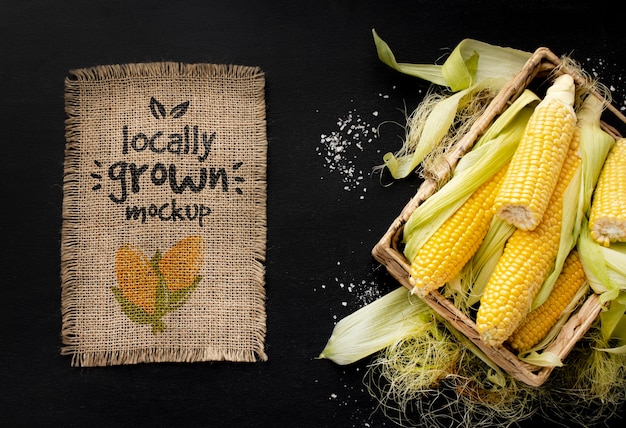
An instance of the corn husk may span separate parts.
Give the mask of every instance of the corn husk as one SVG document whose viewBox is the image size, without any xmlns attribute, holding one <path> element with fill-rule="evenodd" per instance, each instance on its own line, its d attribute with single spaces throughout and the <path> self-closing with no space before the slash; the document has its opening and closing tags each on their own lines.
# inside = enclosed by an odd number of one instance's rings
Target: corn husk
<svg viewBox="0 0 626 428">
<path fill-rule="evenodd" d="M 430 307 L 420 299 L 410 294 L 406 288 L 400 287 L 340 320 L 335 326 L 329 339 L 318 358 L 328 359 L 340 365 L 344 365 L 353 363 L 393 344 L 404 337 L 422 334 L 430 325 L 432 314 Z"/>
<path fill-rule="evenodd" d="M 501 81 L 500 88 L 517 73 L 522 69 L 532 54 L 518 49 L 497 46 L 473 39 L 464 39 L 457 45 L 443 65 L 431 64 L 417 64 L 397 62 L 395 56 L 387 43 L 378 35 L 376 31 L 372 30 L 378 57 L 383 63 L 402 73 L 423 79 L 438 85 L 445 86 L 454 92 L 468 88 L 474 84 L 483 80 L 495 78 Z"/>
<path fill-rule="evenodd" d="M 385 64 L 398 71 L 430 82 L 448 91 L 447 95 L 442 95 L 438 102 L 430 103 L 431 98 L 427 98 L 410 117 L 407 124 L 408 129 L 403 146 L 397 153 L 386 153 L 383 157 L 384 163 L 394 178 L 405 178 L 443 143 L 457 117 L 472 100 L 488 91 L 491 96 L 486 101 L 492 99 L 503 86 L 525 65 L 531 54 L 520 50 L 492 45 L 472 39 L 462 40 L 451 53 L 443 65 L 399 63 L 387 43 L 379 37 L 375 30 L 372 30 L 378 57 Z M 463 114 L 462 122 L 471 123 L 472 119 Z M 477 118 L 483 111 L 477 110 L 473 118 Z M 449 144 L 453 144 L 456 137 L 452 136 Z"/>
<path fill-rule="evenodd" d="M 624 314 L 626 310 L 626 246 L 622 243 L 613 243 L 607 248 L 594 241 L 590 235 L 588 219 L 594 189 L 606 158 L 616 140 L 600 128 L 600 117 L 605 104 L 596 97 L 590 96 L 585 101 L 579 115 L 582 121 L 581 128 L 581 142 L 585 142 L 582 148 L 584 171 L 580 194 L 581 193 L 584 216 L 577 244 L 583 266 L 591 287 L 595 293 L 600 295 L 600 301 L 607 305 L 606 310 L 600 314 L 602 339 L 608 344 L 611 339 L 616 338 L 620 341 L 626 341 L 626 323 Z M 619 346 L 615 348 L 604 348 L 612 352 L 622 352 L 626 350 Z"/>
<path fill-rule="evenodd" d="M 622 319 L 626 310 L 626 243 L 613 243 L 608 247 L 604 247 L 590 237 L 587 217 L 583 221 L 583 226 L 577 244 L 582 263 L 587 277 L 594 292 L 600 295 L 600 301 L 608 305 L 606 310 L 600 314 L 602 336 L 607 341 L 614 336 L 626 339 L 626 329 L 616 330 Z"/>
<path fill-rule="evenodd" d="M 454 125 L 462 121 L 465 128 L 469 127 L 474 119 L 478 117 L 495 94 L 494 89 L 501 87 L 501 82 L 497 82 L 493 79 L 486 79 L 458 92 L 451 94 L 441 94 L 433 93 L 426 97 L 407 120 L 407 130 L 403 147 L 396 153 L 386 153 L 383 157 L 384 163 L 395 179 L 406 177 L 429 157 L 434 157 L 438 151 L 443 151 L 454 143 L 455 138 L 459 138 L 463 133 L 450 134 Z M 478 97 L 482 97 L 482 108 L 473 104 Z M 449 134 L 450 142 L 446 145 L 444 141 Z M 471 111 L 469 113 L 463 112 L 466 108 Z M 483 96 L 486 92 L 489 96 Z M 424 164 L 424 170 L 428 168 Z M 471 110 L 472 106 L 476 110 Z"/>
</svg>

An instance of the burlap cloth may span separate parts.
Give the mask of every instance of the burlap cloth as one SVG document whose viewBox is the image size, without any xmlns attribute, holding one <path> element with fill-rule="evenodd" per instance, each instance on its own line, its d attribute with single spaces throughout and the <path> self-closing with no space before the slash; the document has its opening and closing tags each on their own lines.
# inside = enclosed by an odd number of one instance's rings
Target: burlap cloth
<svg viewBox="0 0 626 428">
<path fill-rule="evenodd" d="M 256 67 L 165 62 L 104 66 L 71 71 L 65 82 L 67 112 L 62 241 L 62 354 L 71 356 L 72 366 L 98 366 L 146 362 L 247 361 L 266 360 L 265 339 L 266 165 L 267 148 L 263 73 Z"/>
</svg>

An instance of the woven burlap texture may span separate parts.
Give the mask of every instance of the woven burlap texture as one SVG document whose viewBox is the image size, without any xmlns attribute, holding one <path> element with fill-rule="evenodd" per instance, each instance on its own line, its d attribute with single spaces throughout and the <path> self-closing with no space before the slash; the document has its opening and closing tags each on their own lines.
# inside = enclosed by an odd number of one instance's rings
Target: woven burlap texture
<svg viewBox="0 0 626 428">
<path fill-rule="evenodd" d="M 62 238 L 61 243 L 62 327 L 62 355 L 71 355 L 72 366 L 98 366 L 155 362 L 191 362 L 224 360 L 246 362 L 266 360 L 265 346 L 266 158 L 267 151 L 264 73 L 257 67 L 227 65 L 158 62 L 90 67 L 71 71 L 65 81 L 66 131 Z"/>
</svg>

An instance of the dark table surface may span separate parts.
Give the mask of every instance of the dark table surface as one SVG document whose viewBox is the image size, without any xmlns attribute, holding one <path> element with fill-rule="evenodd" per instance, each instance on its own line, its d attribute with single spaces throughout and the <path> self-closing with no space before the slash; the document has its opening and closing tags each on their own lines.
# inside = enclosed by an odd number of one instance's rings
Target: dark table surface
<svg viewBox="0 0 626 428">
<path fill-rule="evenodd" d="M 0 123 L 2 151 L 1 270 L 0 426 L 96 426 L 369 427 L 392 426 L 362 383 L 368 359 L 345 368 L 317 358 L 337 321 L 399 285 L 371 257 L 371 250 L 421 183 L 416 176 L 387 186 L 371 170 L 382 162 L 382 154 L 399 149 L 406 110 L 412 110 L 429 85 L 385 67 L 377 58 L 371 35 L 372 27 L 389 43 L 401 62 L 432 63 L 465 37 L 530 51 L 545 45 L 558 55 L 569 54 L 613 90 L 614 105 L 626 107 L 626 40 L 621 12 L 600 2 L 550 1 L 341 1 L 325 0 L 298 2 L 212 1 L 1 1 L 0 6 Z M 239 363 L 148 364 L 100 368 L 71 368 L 69 357 L 60 356 L 60 241 L 65 120 L 63 82 L 70 69 L 97 65 L 161 60 L 242 64 L 261 67 L 266 76 L 268 164 L 267 321 L 267 362 Z M 607 422 L 611 426 L 622 426 L 622 410 Z M 521 424 L 528 427 L 543 421 L 536 418 Z M 339 153 L 330 145 L 333 141 L 345 150 Z M 347 134 L 363 125 L 360 135 Z"/>
</svg>

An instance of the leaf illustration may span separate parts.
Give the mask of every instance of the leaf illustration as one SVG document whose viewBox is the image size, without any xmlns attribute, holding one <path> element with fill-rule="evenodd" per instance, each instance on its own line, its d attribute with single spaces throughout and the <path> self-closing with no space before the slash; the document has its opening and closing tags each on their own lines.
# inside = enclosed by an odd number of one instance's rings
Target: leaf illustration
<svg viewBox="0 0 626 428">
<path fill-rule="evenodd" d="M 158 263 L 162 256 L 162 255 L 159 249 L 157 248 L 155 253 L 153 257 L 151 258 L 149 263 L 155 271 L 155 272 L 159 272 L 159 270 Z"/>
<path fill-rule="evenodd" d="M 171 110 L 170 115 L 171 117 L 175 118 L 179 118 L 185 114 L 189 106 L 190 102 L 186 101 L 176 106 Z"/>
<path fill-rule="evenodd" d="M 126 298 L 124 296 L 119 288 L 115 287 L 110 287 L 123 312 L 130 320 L 136 323 L 145 325 L 148 324 L 152 326 L 152 333 L 157 334 L 163 332 L 167 326 L 160 318 L 162 316 L 150 314 L 134 303 Z"/>
<path fill-rule="evenodd" d="M 124 297 L 121 290 L 117 287 L 110 287 L 116 299 L 120 305 L 122 310 L 128 317 L 132 321 L 136 323 L 143 324 L 152 324 L 156 321 L 156 317 L 152 315 L 128 299 Z"/>
<path fill-rule="evenodd" d="M 162 104 L 153 97 L 151 97 L 150 102 L 150 109 L 153 116 L 157 119 L 161 119 L 166 117 L 166 113 L 165 108 Z"/>
<path fill-rule="evenodd" d="M 159 318 L 166 314 L 169 311 L 168 294 L 164 279 L 161 277 L 158 283 L 156 292 L 155 315 Z"/>
<path fill-rule="evenodd" d="M 152 331 L 153 335 L 155 335 L 164 331 L 167 327 L 165 323 L 159 319 L 158 319 L 153 323 L 152 324 Z"/>
<path fill-rule="evenodd" d="M 187 287 L 170 293 L 169 296 L 169 300 L 170 310 L 174 310 L 177 309 L 185 304 L 200 282 L 203 276 L 197 276 L 194 281 L 191 285 Z"/>
</svg>

